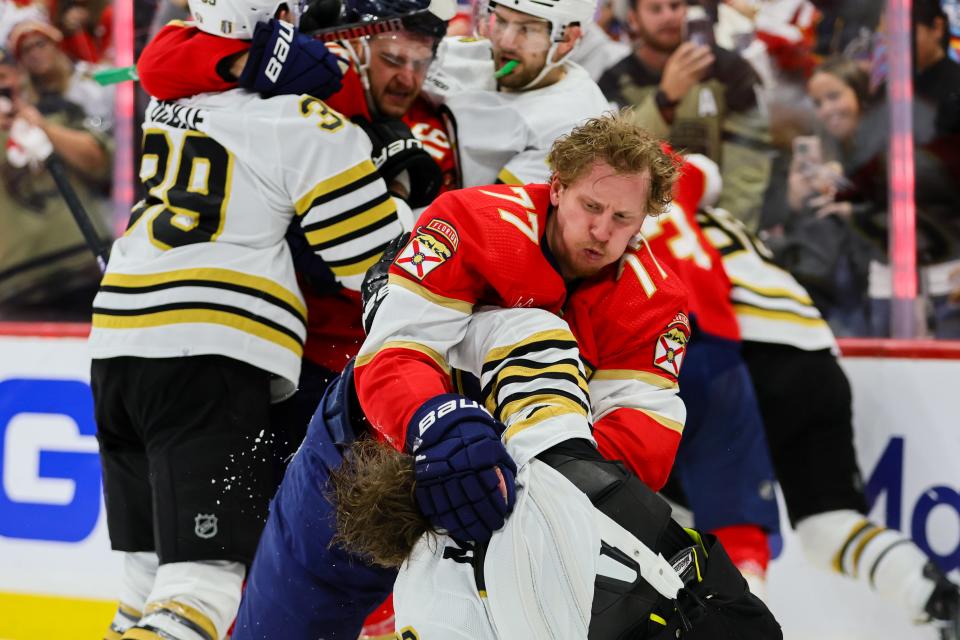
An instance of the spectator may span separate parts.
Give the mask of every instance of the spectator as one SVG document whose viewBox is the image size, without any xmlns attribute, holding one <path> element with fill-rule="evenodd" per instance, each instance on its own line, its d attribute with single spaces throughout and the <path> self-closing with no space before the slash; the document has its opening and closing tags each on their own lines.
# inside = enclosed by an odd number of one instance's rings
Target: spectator
<svg viewBox="0 0 960 640">
<path fill-rule="evenodd" d="M 960 65 L 948 56 L 950 38 L 949 25 L 946 15 L 938 0 L 914 0 L 912 10 L 915 32 L 915 65 L 916 71 L 914 90 L 917 99 L 928 102 L 936 112 L 935 133 L 936 137 L 960 135 Z"/>
<path fill-rule="evenodd" d="M 53 180 L 40 161 L 36 148 L 38 143 L 42 154 L 45 132 L 55 151 L 61 154 L 68 165 L 77 166 L 76 158 L 84 157 L 88 167 L 97 167 L 101 175 L 108 175 L 110 160 L 108 141 L 101 132 L 89 132 L 83 128 L 84 116 L 80 109 L 68 102 L 45 103 L 36 107 L 26 103 L 20 93 L 21 75 L 9 52 L 0 49 L 0 143 L 7 152 L 0 158 L 0 317 L 8 319 L 89 320 L 90 305 L 100 279 L 99 270 Z M 74 172 L 72 183 L 104 238 L 108 237 L 104 214 L 92 192 L 98 184 L 78 172 Z"/>
<path fill-rule="evenodd" d="M 882 101 L 871 107 L 868 100 L 869 76 L 856 62 L 831 58 L 816 69 L 807 86 L 823 130 L 817 138 L 796 141 L 788 184 L 787 203 L 799 217 L 787 235 L 792 236 L 779 252 L 798 278 L 821 296 L 822 310 L 838 334 L 865 333 L 882 336 L 889 334 L 889 300 L 892 294 L 890 272 L 886 263 L 888 231 L 887 183 L 888 109 Z M 960 196 L 956 171 L 949 155 L 955 152 L 936 135 L 931 105 L 917 100 L 914 111 L 917 236 L 917 262 L 920 267 L 920 292 L 930 297 L 930 320 L 938 337 L 948 337 L 936 319 L 945 312 L 949 290 L 947 273 L 960 262 L 960 223 L 956 211 Z M 865 282 L 869 292 L 869 310 L 864 314 L 860 303 Z M 811 272 L 819 272 L 819 278 L 808 279 Z"/>
<path fill-rule="evenodd" d="M 46 3 L 36 0 L 1 0 L 0 5 L 0 46 L 8 41 L 9 36 L 14 27 L 21 22 L 28 20 L 39 21 L 49 21 L 49 16 Z"/>
<path fill-rule="evenodd" d="M 604 74 L 599 83 L 601 89 L 610 101 L 622 106 L 637 105 L 636 116 L 640 124 L 659 137 L 667 139 L 679 151 L 704 154 L 720 165 L 724 187 L 718 204 L 734 213 L 752 228 L 756 228 L 769 176 L 772 157 L 768 121 L 757 96 L 760 80 L 750 64 L 736 54 L 712 44 L 712 28 L 708 21 L 699 33 L 704 39 L 702 44 L 688 40 L 688 8 L 685 0 L 634 0 L 626 16 L 636 39 L 635 51 Z"/>
<path fill-rule="evenodd" d="M 112 46 L 113 20 L 113 6 L 109 3 L 98 10 L 87 0 L 67 0 L 62 6 L 59 23 L 64 35 L 61 47 L 72 60 L 98 63 L 103 61 Z"/>
<path fill-rule="evenodd" d="M 8 46 L 28 75 L 39 100 L 64 99 L 82 108 L 89 118 L 91 127 L 105 132 L 111 130 L 113 118 L 113 89 L 99 85 L 89 76 L 90 67 L 84 63 L 73 64 L 68 56 L 56 46 L 63 41 L 63 34 L 50 24 L 38 21 L 25 21 L 16 26 L 11 33 Z"/>
</svg>

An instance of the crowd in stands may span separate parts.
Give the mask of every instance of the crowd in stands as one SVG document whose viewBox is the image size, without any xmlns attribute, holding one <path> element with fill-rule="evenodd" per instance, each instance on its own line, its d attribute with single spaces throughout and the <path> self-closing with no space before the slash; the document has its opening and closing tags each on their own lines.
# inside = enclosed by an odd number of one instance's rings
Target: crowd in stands
<svg viewBox="0 0 960 640">
<path fill-rule="evenodd" d="M 4 148 L 0 158 L 0 320 L 89 321 L 90 305 L 100 280 L 100 272 L 47 165 L 58 161 L 66 170 L 69 181 L 98 233 L 105 241 L 112 237 L 109 219 L 113 157 L 114 89 L 97 84 L 92 75 L 99 66 L 112 64 L 112 5 L 102 0 L 3 0 L 0 4 L 0 142 Z"/>
<path fill-rule="evenodd" d="M 888 261 L 888 119 L 885 3 L 817 0 L 703 0 L 703 6 L 689 8 L 683 0 L 608 0 L 587 29 L 575 55 L 615 105 L 634 105 L 637 119 L 681 151 L 706 155 L 718 163 L 725 183 L 717 204 L 731 211 L 768 242 L 776 261 L 800 279 L 838 336 L 888 336 L 892 275 Z M 107 236 L 112 152 L 113 92 L 91 79 L 96 66 L 113 64 L 113 4 L 105 0 L 0 0 L 0 135 L 6 149 L 0 160 L 0 318 L 86 319 L 98 277 L 97 268 L 38 154 L 32 133 L 39 129 L 68 168 L 88 210 Z M 916 228 L 920 324 L 924 335 L 960 339 L 960 65 L 955 61 L 960 45 L 960 3 L 950 0 L 914 0 L 912 9 Z M 170 19 L 187 18 L 183 0 L 137 0 L 134 11 L 144 39 Z M 469 33 L 470 7 L 463 6 L 450 33 Z"/>
</svg>

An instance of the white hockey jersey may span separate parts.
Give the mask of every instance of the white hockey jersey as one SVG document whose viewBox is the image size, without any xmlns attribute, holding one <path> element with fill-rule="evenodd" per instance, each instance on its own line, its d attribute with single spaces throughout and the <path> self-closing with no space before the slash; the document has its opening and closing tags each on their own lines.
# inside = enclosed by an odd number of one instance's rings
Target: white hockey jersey
<svg viewBox="0 0 960 640">
<path fill-rule="evenodd" d="M 565 75 L 556 83 L 539 89 L 514 92 L 495 91 L 490 43 L 485 40 L 446 38 L 429 79 L 424 85 L 424 92 L 432 102 L 445 104 L 454 118 L 456 143 L 463 186 L 468 187 L 495 183 L 520 184 L 548 182 L 550 172 L 545 158 L 554 140 L 589 118 L 598 116 L 609 110 L 609 104 L 597 85 L 583 68 L 572 62 L 565 63 Z"/>
<path fill-rule="evenodd" d="M 706 207 L 698 211 L 697 220 L 708 240 L 722 254 L 723 264 L 732 286 L 730 297 L 737 317 L 742 340 L 789 345 L 805 350 L 836 349 L 837 345 L 832 332 L 804 288 L 790 274 L 773 263 L 769 249 L 736 218 L 724 209 Z"/>
<path fill-rule="evenodd" d="M 306 309 L 295 276 L 290 251 L 284 238 L 293 217 L 298 217 L 308 244 L 344 286 L 357 290 L 368 267 L 379 259 L 385 244 L 401 232 L 396 203 L 388 194 L 370 159 L 370 142 L 363 132 L 321 101 L 309 96 L 282 96 L 265 99 L 238 89 L 222 93 L 200 95 L 174 103 L 152 100 L 146 114 L 140 176 L 148 195 L 134 207 L 127 231 L 114 244 L 106 272 L 94 304 L 90 346 L 94 359 L 119 356 L 166 357 L 218 354 L 244 361 L 279 376 L 286 384 L 274 385 L 278 397 L 292 392 L 298 379 L 306 326 Z"/>
</svg>

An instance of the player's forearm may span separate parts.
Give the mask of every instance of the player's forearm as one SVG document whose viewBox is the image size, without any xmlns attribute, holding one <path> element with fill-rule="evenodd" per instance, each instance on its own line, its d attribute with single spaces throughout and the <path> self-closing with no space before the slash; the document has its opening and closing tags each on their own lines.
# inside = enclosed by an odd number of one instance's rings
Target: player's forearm
<svg viewBox="0 0 960 640">
<path fill-rule="evenodd" d="M 605 458 L 624 462 L 647 486 L 656 491 L 660 490 L 666 482 L 673 464 L 680 441 L 681 434 L 674 424 L 665 424 L 654 415 L 635 409 L 618 409 L 608 414 L 594 424 L 594 435 L 600 452 Z"/>
<path fill-rule="evenodd" d="M 403 451 L 407 426 L 415 411 L 429 399 L 451 391 L 448 374 L 439 363 L 417 351 L 398 347 L 381 350 L 369 360 L 361 356 L 358 360 L 355 371 L 355 384 L 360 403 L 369 422 L 394 448 Z"/>
</svg>

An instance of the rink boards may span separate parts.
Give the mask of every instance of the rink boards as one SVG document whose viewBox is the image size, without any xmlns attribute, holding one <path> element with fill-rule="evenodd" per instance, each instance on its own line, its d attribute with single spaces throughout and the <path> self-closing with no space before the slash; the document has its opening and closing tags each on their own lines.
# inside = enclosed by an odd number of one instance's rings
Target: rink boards
<svg viewBox="0 0 960 640">
<path fill-rule="evenodd" d="M 102 498 L 89 379 L 89 363 L 84 338 L 88 329 L 82 325 L 0 325 L 0 639 L 99 638 L 111 616 L 120 563 L 119 555 L 110 552 Z M 888 526 L 906 531 L 956 576 L 960 570 L 960 343 L 855 342 L 845 342 L 843 364 L 853 383 L 857 446 L 872 502 L 872 516 Z M 783 624 L 787 640 L 932 639 L 936 637 L 908 624 L 899 611 L 846 580 L 805 566 L 793 535 L 785 531 L 783 552 L 770 568 L 769 602 Z"/>
</svg>

